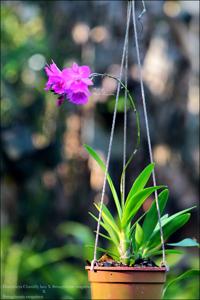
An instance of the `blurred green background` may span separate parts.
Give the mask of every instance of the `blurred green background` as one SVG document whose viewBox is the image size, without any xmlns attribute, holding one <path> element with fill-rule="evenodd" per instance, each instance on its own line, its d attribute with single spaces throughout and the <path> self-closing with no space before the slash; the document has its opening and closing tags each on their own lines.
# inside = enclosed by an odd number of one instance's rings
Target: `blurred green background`
<svg viewBox="0 0 200 300">
<path fill-rule="evenodd" d="M 1 241 L 1 299 L 23 299 L 27 296 L 36 299 L 89 299 L 90 295 L 85 269 L 86 259 L 92 259 L 92 250 L 84 245 L 93 244 L 95 224 L 88 214 L 88 210 L 93 211 L 93 202 L 100 199 L 103 175 L 95 163 L 87 155 L 81 144 L 88 143 L 106 157 L 112 117 L 115 83 L 107 78 L 95 83 L 89 103 L 83 107 L 76 107 L 68 103 L 58 109 L 55 105 L 56 96 L 44 91 L 46 78 L 43 67 L 53 59 L 61 69 L 75 61 L 80 64 L 88 64 L 94 72 L 107 72 L 115 75 L 119 74 L 126 19 L 126 1 L 1 1 L 1 92 Z M 156 171 L 158 182 L 169 186 L 170 196 L 167 211 L 171 213 L 198 203 L 199 149 L 199 88 L 198 84 L 199 74 L 199 1 L 146 1 L 147 12 L 138 26 L 146 94 Z M 136 174 L 149 162 L 138 78 L 135 47 L 133 40 L 133 29 L 131 26 L 130 34 L 128 86 L 136 100 L 142 124 L 142 143 L 138 153 L 127 172 L 127 190 Z M 110 172 L 116 184 L 119 180 L 122 166 L 123 122 L 123 112 L 119 107 L 110 168 Z M 182 255 L 173 255 L 168 257 L 170 268 L 169 279 L 174 278 L 186 270 L 198 267 L 199 263 L 197 250 L 191 250 Z M 190 275 L 180 283 L 174 284 L 167 292 L 166 299 L 198 299 L 198 278 Z M 191 221 L 182 230 L 173 235 L 170 241 L 179 241 L 183 237 L 198 238 L 198 209 L 193 211 Z M 136 138 L 134 113 L 128 111 L 128 153 L 132 151 Z M 114 207 L 108 188 L 105 201 L 112 211 Z M 138 16 L 142 9 L 141 2 L 137 1 L 137 10 Z M 142 209 L 147 210 L 152 199 L 149 199 Z M 123 94 L 120 99 L 123 104 Z"/>
</svg>

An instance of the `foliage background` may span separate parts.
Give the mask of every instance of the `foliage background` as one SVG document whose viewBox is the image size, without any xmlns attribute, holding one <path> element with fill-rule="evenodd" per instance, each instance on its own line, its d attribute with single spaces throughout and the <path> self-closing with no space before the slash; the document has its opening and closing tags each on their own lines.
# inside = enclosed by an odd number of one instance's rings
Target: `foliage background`
<svg viewBox="0 0 200 300">
<path fill-rule="evenodd" d="M 91 250 L 83 245 L 93 244 L 95 224 L 88 215 L 88 210 L 93 211 L 93 202 L 98 201 L 101 193 L 103 175 L 92 160 L 85 153 L 82 144 L 88 143 L 101 152 L 105 159 L 112 117 L 114 85 L 112 80 L 107 79 L 97 83 L 93 90 L 89 104 L 83 107 L 76 107 L 67 103 L 60 109 L 55 108 L 55 96 L 44 92 L 45 80 L 44 65 L 53 59 L 60 68 L 67 66 L 74 62 L 90 65 L 93 71 L 118 74 L 125 28 L 126 8 L 126 1 L 1 1 L 1 72 L 2 76 L 1 85 L 2 90 L 1 109 L 1 212 L 2 228 L 1 232 L 2 246 L 1 256 L 2 262 L 2 299 L 27 296 L 48 299 L 88 299 L 89 291 L 86 274 L 84 270 L 85 260 L 92 257 Z M 199 75 L 199 22 L 198 24 L 199 1 L 145 1 L 148 10 L 141 23 L 138 23 L 145 84 L 156 171 L 159 182 L 168 185 L 171 193 L 167 209 L 169 213 L 197 204 L 198 194 L 199 159 L 199 89 L 198 85 Z M 123 135 L 123 114 L 119 108 L 110 168 L 111 175 L 117 184 L 121 172 Z M 129 88 L 134 94 L 143 124 L 143 119 L 133 36 L 131 27 L 129 59 Z M 168 257 L 169 265 L 175 265 L 168 277 L 172 278 L 183 271 L 198 266 L 197 251 L 191 250 L 184 255 Z M 198 288 L 196 279 L 190 278 L 175 286 L 169 293 L 170 299 L 198 299 Z M 142 126 L 142 146 L 127 173 L 127 190 L 134 177 L 149 162 L 144 126 Z M 198 213 L 196 208 L 188 225 L 172 237 L 171 241 L 178 241 L 184 236 L 198 237 Z M 128 115 L 128 151 L 131 152 L 135 139 L 134 114 L 130 111 Z M 114 207 L 108 189 L 105 201 L 112 211 Z M 143 209 L 147 209 L 153 199 L 149 199 Z M 137 1 L 138 15 L 141 10 L 141 3 Z"/>
</svg>

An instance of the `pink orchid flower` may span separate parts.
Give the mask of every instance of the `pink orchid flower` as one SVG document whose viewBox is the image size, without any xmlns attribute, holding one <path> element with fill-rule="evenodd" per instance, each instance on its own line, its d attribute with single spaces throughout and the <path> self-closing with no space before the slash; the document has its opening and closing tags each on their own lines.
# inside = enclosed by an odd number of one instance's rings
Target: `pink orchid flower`
<svg viewBox="0 0 200 300">
<path fill-rule="evenodd" d="M 48 81 L 47 81 L 45 90 L 51 90 L 56 94 L 60 95 L 57 101 L 57 106 L 62 105 L 65 99 L 66 99 L 75 104 L 80 105 L 88 103 L 88 98 L 90 94 L 88 87 L 92 85 L 93 83 L 89 77 L 91 74 L 91 69 L 87 66 L 79 66 L 74 62 L 71 68 L 65 68 L 61 71 L 56 65 L 57 64 L 53 63 L 49 66 L 45 67 L 45 70 L 48 77 Z"/>
</svg>

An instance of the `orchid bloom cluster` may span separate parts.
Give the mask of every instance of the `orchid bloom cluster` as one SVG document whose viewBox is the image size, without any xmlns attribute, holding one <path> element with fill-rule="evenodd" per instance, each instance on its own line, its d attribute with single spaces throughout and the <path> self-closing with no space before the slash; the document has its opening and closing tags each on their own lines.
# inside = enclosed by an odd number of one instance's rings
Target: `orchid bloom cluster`
<svg viewBox="0 0 200 300">
<path fill-rule="evenodd" d="M 46 84 L 45 90 L 50 90 L 59 96 L 56 103 L 58 107 L 63 104 L 65 100 L 67 100 L 77 105 L 82 105 L 87 103 L 90 95 L 89 86 L 93 85 L 91 78 L 90 80 L 91 71 L 88 66 L 79 66 L 74 62 L 71 68 L 65 68 L 61 71 L 53 61 L 52 64 L 46 66 L 45 71 L 48 77 L 48 80 Z"/>
</svg>

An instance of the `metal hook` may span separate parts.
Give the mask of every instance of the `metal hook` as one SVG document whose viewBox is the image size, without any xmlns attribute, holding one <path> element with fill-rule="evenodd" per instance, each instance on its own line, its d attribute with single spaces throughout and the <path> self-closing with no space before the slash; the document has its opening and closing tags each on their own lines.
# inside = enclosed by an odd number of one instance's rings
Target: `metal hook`
<svg viewBox="0 0 200 300">
<path fill-rule="evenodd" d="M 137 20 L 140 25 L 140 28 L 138 34 L 139 38 L 137 39 L 140 41 L 143 39 L 141 38 L 143 31 L 144 27 L 141 19 L 142 19 L 143 16 L 146 12 L 146 8 L 144 0 L 142 0 L 142 4 L 143 8 L 142 12 L 137 16 Z"/>
<path fill-rule="evenodd" d="M 143 9 L 139 16 L 138 17 L 138 22 L 146 12 L 146 8 L 144 0 L 142 0 Z"/>
</svg>

